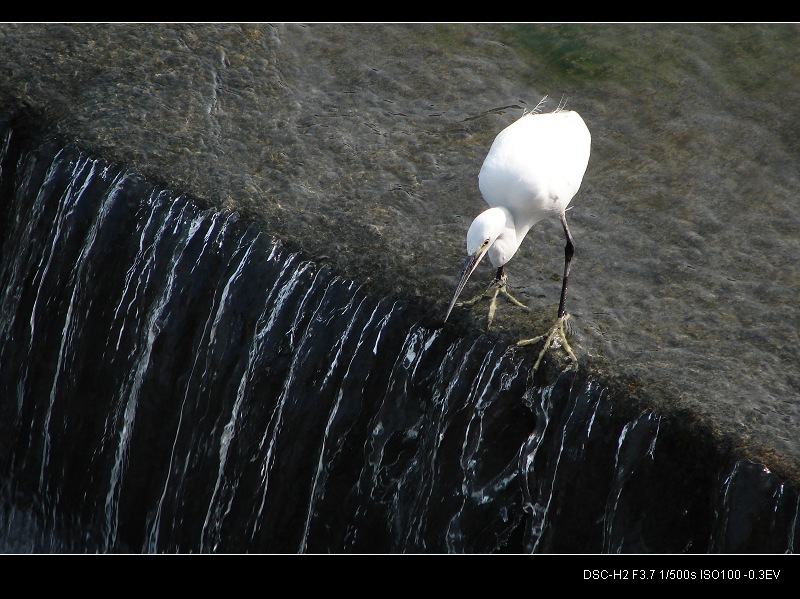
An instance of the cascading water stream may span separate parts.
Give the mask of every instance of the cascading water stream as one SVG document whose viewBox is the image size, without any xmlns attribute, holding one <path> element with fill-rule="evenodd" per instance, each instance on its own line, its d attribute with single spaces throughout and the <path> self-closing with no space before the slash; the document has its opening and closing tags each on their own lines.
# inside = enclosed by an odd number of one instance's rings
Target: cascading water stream
<svg viewBox="0 0 800 599">
<path fill-rule="evenodd" d="M 243 223 L 235 214 L 213 210 L 55 138 L 29 138 L 11 128 L 4 130 L 0 176 L 4 212 L 0 282 L 0 550 L 50 552 L 527 553 L 793 551 L 797 541 L 798 491 L 757 466 L 709 454 L 707 464 L 693 463 L 681 449 L 687 441 L 679 426 L 650 413 L 627 413 L 595 377 L 567 370 L 548 383 L 537 383 L 524 360 L 484 336 L 457 336 L 453 329 L 424 327 L 414 305 L 394 298 L 374 298 L 358 286 Z"/>
</svg>

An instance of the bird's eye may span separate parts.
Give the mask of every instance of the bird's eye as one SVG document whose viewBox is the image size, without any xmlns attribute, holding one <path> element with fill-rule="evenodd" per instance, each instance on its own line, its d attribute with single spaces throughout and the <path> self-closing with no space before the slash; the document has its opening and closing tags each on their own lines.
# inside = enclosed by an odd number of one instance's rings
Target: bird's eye
<svg viewBox="0 0 800 599">
<path fill-rule="evenodd" d="M 484 247 L 489 245 L 490 241 L 490 239 L 486 238 L 488 239 L 485 239 L 482 245 L 484 246 Z"/>
</svg>

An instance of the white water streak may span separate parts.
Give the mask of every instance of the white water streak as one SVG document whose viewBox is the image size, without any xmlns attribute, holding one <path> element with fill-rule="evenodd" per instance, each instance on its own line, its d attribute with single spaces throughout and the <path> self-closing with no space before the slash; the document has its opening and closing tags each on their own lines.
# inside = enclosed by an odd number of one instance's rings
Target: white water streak
<svg viewBox="0 0 800 599">
<path fill-rule="evenodd" d="M 105 502 L 106 548 L 112 548 L 116 540 L 118 521 L 118 507 L 123 474 L 125 468 L 130 441 L 133 431 L 140 390 L 146 373 L 150 366 L 150 359 L 154 343 L 160 332 L 160 323 L 163 317 L 165 308 L 171 300 L 177 275 L 177 268 L 181 261 L 184 252 L 192 237 L 185 233 L 178 241 L 179 245 L 170 258 L 170 264 L 167 279 L 161 287 L 161 293 L 148 312 L 144 329 L 146 333 L 143 345 L 132 374 L 121 387 L 118 402 L 124 402 L 122 417 L 122 427 L 118 434 L 118 443 L 110 476 L 109 487 Z M 199 214 L 194 219 L 201 220 L 207 218 L 207 214 Z M 188 204 L 183 207 L 178 222 L 183 222 L 183 212 Z M 192 227 L 189 231 L 196 231 L 197 227 Z M 169 215 L 164 221 L 169 221 Z"/>
<path fill-rule="evenodd" d="M 498 370 L 502 368 L 504 362 L 496 357 L 494 348 L 484 356 L 474 383 L 470 387 L 469 394 L 464 401 L 464 405 L 473 405 L 472 413 L 465 429 L 459 460 L 462 473 L 461 494 L 461 504 L 448 521 L 445 538 L 445 542 L 450 552 L 460 551 L 455 544 L 456 540 L 461 540 L 463 536 L 459 529 L 460 520 L 468 499 L 478 504 L 487 503 L 491 498 L 486 496 L 486 487 L 476 487 L 475 480 L 476 454 L 483 436 L 483 424 L 486 409 L 491 403 L 497 392 L 492 383 Z M 472 354 L 476 349 L 474 344 L 462 357 L 456 374 L 451 377 L 451 382 L 446 391 L 444 405 L 461 379 Z M 506 485 L 510 477 L 501 475 L 500 486 Z M 461 347 L 454 345 L 447 351 L 457 354 Z M 440 368 L 439 380 L 445 378 Z M 496 488 L 498 483 L 496 479 L 491 487 Z M 442 360 L 444 365 L 448 360 Z"/>
<path fill-rule="evenodd" d="M 139 236 L 139 243 L 137 252 L 131 265 L 127 270 L 121 296 L 114 312 L 113 320 L 117 322 L 124 305 L 125 317 L 120 324 L 115 348 L 118 352 L 125 328 L 124 323 L 128 320 L 137 323 L 139 314 L 130 314 L 131 307 L 135 304 L 141 289 L 145 288 L 150 277 L 149 273 L 154 267 L 155 242 L 145 246 L 145 242 L 149 235 L 148 233 L 156 218 L 160 214 L 162 206 L 155 199 L 151 205 L 151 210 Z M 163 221 L 159 224 L 161 230 L 156 232 L 155 239 L 160 239 L 167 222 Z M 130 293 L 132 294 L 126 304 L 125 299 Z M 131 283 L 135 281 L 135 288 L 131 290 Z"/>
<path fill-rule="evenodd" d="M 39 490 L 45 495 L 45 473 L 49 462 L 50 444 L 50 423 L 61 376 L 62 371 L 66 366 L 65 361 L 70 353 L 66 351 L 79 327 L 73 326 L 73 315 L 78 297 L 82 295 L 83 290 L 82 283 L 83 275 L 88 263 L 88 258 L 96 240 L 98 232 L 115 201 L 122 182 L 125 178 L 124 174 L 120 174 L 113 183 L 103 202 L 98 216 L 91 226 L 72 273 L 72 292 L 60 339 L 60 345 L 47 408 L 45 412 L 45 418 L 43 426 L 43 442 L 41 466 L 39 481 Z M 97 166 L 93 161 L 90 173 L 76 198 L 84 192 Z M 53 248 L 53 254 L 57 249 Z M 75 180 L 74 176 L 71 181 Z"/>
<path fill-rule="evenodd" d="M 183 427 L 185 408 L 190 399 L 189 394 L 200 361 L 204 354 L 196 350 L 185 388 L 185 392 L 178 415 L 178 422 L 173 440 L 161 494 L 157 503 L 152 522 L 148 525 L 146 550 L 151 553 L 157 550 L 159 540 L 162 512 L 168 493 L 174 465 L 177 459 L 177 447 Z M 231 214 L 222 219 L 219 213 L 213 213 L 212 222 L 204 237 L 201 252 L 189 272 L 194 273 L 198 265 L 202 263 L 215 238 L 224 238 L 226 232 L 231 221 Z M 205 324 L 199 345 L 209 336 L 208 332 L 212 322 L 217 320 L 211 316 L 219 310 L 212 310 Z M 189 230 L 190 238 L 194 235 L 202 220 L 198 219 L 193 223 Z M 188 463 L 190 456 L 186 454 L 183 466 L 181 480 L 188 469 Z M 245 259 L 249 256 L 254 239 L 248 249 Z M 243 262 L 240 263 L 234 276 L 239 272 Z"/>
<path fill-rule="evenodd" d="M 329 412 L 321 443 L 316 467 L 311 486 L 308 507 L 306 511 L 306 518 L 299 553 L 305 553 L 308 537 L 317 499 L 322 496 L 326 478 L 325 460 L 332 427 L 341 405 L 342 396 L 340 387 L 339 392 Z M 363 296 L 352 315 L 344 332 L 337 339 L 335 346 L 335 355 L 320 387 L 322 390 L 326 387 L 341 358 L 346 342 L 349 338 L 357 317 L 367 297 Z M 351 295 L 350 300 L 343 311 L 346 314 L 350 314 L 355 295 Z M 351 360 L 347 372 L 352 364 Z"/>
<path fill-rule="evenodd" d="M 611 553 L 614 528 L 614 520 L 625 485 L 634 471 L 634 462 L 638 460 L 633 455 L 627 455 L 623 460 L 622 455 L 627 449 L 628 445 L 626 441 L 628 434 L 647 421 L 649 417 L 645 416 L 626 424 L 619 438 L 615 459 L 614 470 L 614 477 L 603 517 L 603 528 L 604 532 L 603 549 L 604 553 Z M 652 458 L 660 427 L 660 420 L 656 418 L 656 428 L 644 454 Z M 617 547 L 617 552 L 621 551 L 622 547 Z"/>
<path fill-rule="evenodd" d="M 15 229 L 19 229 L 20 223 L 24 221 L 23 231 L 17 237 L 18 243 L 11 247 L 4 247 L 12 258 L 8 260 L 10 276 L 0 291 L 0 307 L 2 307 L 2 318 L 0 318 L 0 338 L 5 339 L 11 338 L 10 331 L 16 318 L 27 269 L 25 262 L 29 255 L 25 251 L 35 237 L 34 230 L 43 219 L 47 195 L 46 189 L 50 189 L 53 185 L 52 181 L 62 169 L 62 153 L 66 151 L 62 148 L 54 158 L 37 193 L 29 215 L 21 214 L 20 210 L 14 210 Z M 24 366 L 17 384 L 17 418 L 21 414 L 28 373 L 27 366 Z M 21 175 L 21 180 L 17 186 L 21 194 L 30 189 L 30 171 L 24 171 L 27 176 Z M 40 286 L 43 275 L 41 267 L 34 270 L 34 285 Z M 30 340 L 28 352 L 31 352 L 35 333 L 33 323 L 29 322 L 30 332 L 29 336 Z M 10 130 L 5 137 L 4 153 L 9 142 Z M 4 246 L 9 242 L 5 239 Z"/>
<path fill-rule="evenodd" d="M 257 329 L 251 341 L 248 351 L 248 361 L 244 372 L 237 388 L 237 392 L 228 422 L 224 425 L 220 439 L 219 456 L 215 485 L 209 501 L 209 505 L 201 534 L 201 553 L 205 550 L 205 540 L 213 534 L 211 550 L 216 549 L 215 545 L 220 528 L 231 507 L 234 495 L 231 491 L 223 507 L 219 508 L 220 495 L 228 483 L 225 474 L 230 446 L 237 432 L 242 408 L 246 398 L 248 385 L 259 366 L 259 358 L 262 354 L 264 339 L 272 329 L 276 313 L 280 311 L 288 295 L 284 293 L 287 287 L 294 288 L 296 284 L 297 272 L 295 271 L 289 281 L 284 283 L 287 272 L 294 267 L 297 254 L 293 254 L 285 261 L 280 272 L 266 297 L 263 310 L 257 321 Z M 267 259 L 274 259 L 278 244 L 273 244 L 272 252 Z M 304 270 L 311 265 L 307 263 L 300 267 Z M 277 302 L 273 301 L 277 294 L 279 298 Z M 236 481 L 230 481 L 234 488 Z"/>
<path fill-rule="evenodd" d="M 246 387 L 252 374 L 256 358 L 261 354 L 263 340 L 273 328 L 274 323 L 283 309 L 284 305 L 307 271 L 313 268 L 314 264 L 310 262 L 304 262 L 294 269 L 288 282 L 284 284 L 277 284 L 272 288 L 278 290 L 277 298 L 274 302 L 272 292 L 265 303 L 269 310 L 269 316 L 254 337 L 249 356 L 249 363 L 238 388 L 237 397 L 230 419 L 226 427 L 229 434 L 224 444 L 220 449 L 220 460 L 217 479 L 210 503 L 204 528 L 209 524 L 219 491 L 224 481 L 224 471 L 227 460 L 228 449 L 239 419 L 239 412 L 245 396 Z M 261 500 L 262 509 L 265 501 L 271 455 L 268 453 L 266 462 L 262 465 L 262 484 L 264 488 Z M 277 280 L 281 282 L 284 272 L 288 270 L 296 258 L 294 253 L 286 262 L 280 275 Z M 279 402 L 272 415 L 268 426 L 272 424 L 272 419 L 282 407 Z M 262 451 L 266 438 L 266 433 L 259 446 Z M 263 315 L 258 322 L 263 321 Z M 298 310 L 298 319 L 301 312 Z M 276 251 L 275 245 L 272 251 Z"/>
<path fill-rule="evenodd" d="M 571 402 L 571 408 L 569 414 L 560 430 L 560 442 L 555 459 L 555 463 L 550 470 L 546 479 L 546 495 L 542 503 L 542 493 L 539 494 L 539 499 L 536 506 L 538 515 L 540 519 L 538 525 L 539 534 L 537 535 L 532 547 L 532 552 L 536 553 L 542 538 L 542 534 L 548 526 L 551 507 L 554 500 L 554 492 L 559 471 L 559 467 L 563 455 L 568 446 L 567 441 L 567 437 L 568 433 L 571 428 L 570 424 L 572 421 L 580 402 L 576 400 Z M 572 397 L 571 391 L 564 399 L 568 399 Z"/>
</svg>

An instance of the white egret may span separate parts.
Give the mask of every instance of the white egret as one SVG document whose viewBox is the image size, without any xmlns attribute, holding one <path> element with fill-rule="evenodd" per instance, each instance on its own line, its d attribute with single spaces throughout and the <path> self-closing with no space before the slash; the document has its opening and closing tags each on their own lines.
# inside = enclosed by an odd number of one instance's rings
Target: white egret
<svg viewBox="0 0 800 599">
<path fill-rule="evenodd" d="M 566 239 L 564 271 L 556 323 L 548 334 L 521 341 L 517 345 L 526 345 L 545 338 L 545 344 L 535 364 L 536 369 L 549 345 L 558 346 L 561 342 L 573 361 L 578 362 L 566 339 L 565 323 L 568 317 L 565 307 L 570 266 L 575 247 L 564 212 L 580 186 L 587 167 L 590 154 L 591 136 L 583 120 L 577 112 L 559 108 L 549 113 L 529 112 L 500 132 L 495 139 L 484 161 L 479 174 L 479 186 L 482 196 L 490 207 L 475 218 L 467 232 L 467 256 L 459 281 L 445 317 L 446 321 L 471 274 L 486 253 L 496 270 L 496 277 L 487 291 L 461 305 L 471 305 L 482 297 L 491 296 L 488 327 L 494 317 L 497 295 L 502 292 L 512 303 L 527 309 L 508 292 L 504 266 L 514 255 L 532 226 L 546 217 L 559 217 Z"/>
</svg>

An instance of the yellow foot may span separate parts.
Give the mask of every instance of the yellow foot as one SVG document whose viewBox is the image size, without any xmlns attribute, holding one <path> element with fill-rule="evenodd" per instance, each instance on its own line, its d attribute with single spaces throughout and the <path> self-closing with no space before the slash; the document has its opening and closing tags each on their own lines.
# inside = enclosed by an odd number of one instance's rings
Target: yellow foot
<svg viewBox="0 0 800 599">
<path fill-rule="evenodd" d="M 571 360 L 577 366 L 578 360 L 568 342 L 567 337 L 566 329 L 568 329 L 567 321 L 570 314 L 566 314 L 562 317 L 558 318 L 548 334 L 546 335 L 540 335 L 531 339 L 521 340 L 516 343 L 520 347 L 536 343 L 542 339 L 546 339 L 533 367 L 534 371 L 537 370 L 544 356 L 548 349 L 557 349 L 562 346 Z"/>
<path fill-rule="evenodd" d="M 455 306 L 471 306 L 484 298 L 489 298 L 490 302 L 487 329 L 491 327 L 497 307 L 497 297 L 501 292 L 509 302 L 523 309 L 530 313 L 530 309 L 511 295 L 507 288 L 507 276 L 503 275 L 500 279 L 495 279 L 483 293 L 479 294 L 471 299 L 456 303 Z"/>
</svg>

